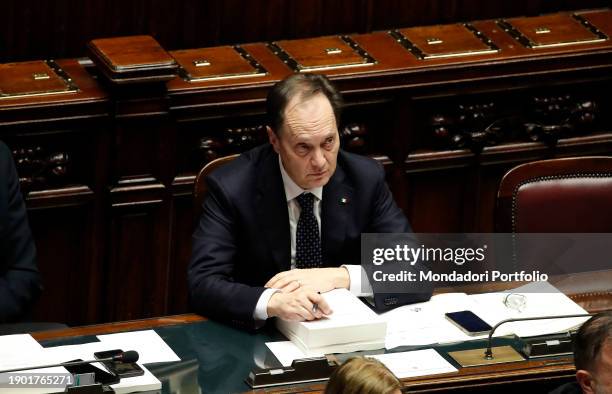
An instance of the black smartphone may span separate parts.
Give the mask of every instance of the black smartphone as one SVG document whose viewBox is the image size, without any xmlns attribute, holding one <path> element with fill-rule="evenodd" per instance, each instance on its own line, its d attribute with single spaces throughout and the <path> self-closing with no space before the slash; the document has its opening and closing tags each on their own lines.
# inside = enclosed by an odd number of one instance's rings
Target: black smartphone
<svg viewBox="0 0 612 394">
<path fill-rule="evenodd" d="M 446 318 L 458 327 L 464 332 L 468 335 L 473 336 L 487 334 L 492 328 L 491 326 L 471 311 L 465 310 L 463 311 L 445 313 Z"/>
<path fill-rule="evenodd" d="M 145 371 L 136 363 L 125 363 L 109 361 L 101 362 L 110 372 L 121 378 L 125 378 L 143 375 Z M 98 352 L 94 352 L 94 358 L 98 360 L 112 357 L 119 354 L 123 353 L 123 350 L 119 349 L 114 350 Z"/>
<path fill-rule="evenodd" d="M 100 383 L 104 385 L 110 385 L 114 384 L 119 383 L 120 379 L 119 377 L 115 375 L 105 371 L 90 364 L 80 364 L 82 365 L 65 366 L 66 370 L 68 370 L 71 374 L 76 375 L 86 374 L 90 373 L 94 373 L 94 379 L 96 383 Z M 70 362 L 82 361 L 80 358 L 75 360 L 71 360 Z"/>
</svg>

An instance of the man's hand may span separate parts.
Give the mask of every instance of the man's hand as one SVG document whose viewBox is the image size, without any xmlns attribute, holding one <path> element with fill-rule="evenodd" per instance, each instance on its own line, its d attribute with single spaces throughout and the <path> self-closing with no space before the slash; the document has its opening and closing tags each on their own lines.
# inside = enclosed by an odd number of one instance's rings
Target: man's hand
<svg viewBox="0 0 612 394">
<path fill-rule="evenodd" d="M 299 321 L 319 319 L 324 316 L 332 313 L 331 309 L 323 297 L 317 292 L 309 288 L 304 287 L 291 292 L 277 292 L 273 294 L 268 303 L 267 312 L 269 317 L 278 317 L 287 320 Z"/>
<path fill-rule="evenodd" d="M 323 268 L 301 269 L 295 269 L 278 273 L 265 284 L 265 288 L 272 288 L 279 289 L 286 293 L 294 291 L 302 287 L 306 287 L 322 293 L 327 292 L 336 288 L 349 288 L 350 283 L 348 270 L 343 267 L 337 268 Z"/>
</svg>

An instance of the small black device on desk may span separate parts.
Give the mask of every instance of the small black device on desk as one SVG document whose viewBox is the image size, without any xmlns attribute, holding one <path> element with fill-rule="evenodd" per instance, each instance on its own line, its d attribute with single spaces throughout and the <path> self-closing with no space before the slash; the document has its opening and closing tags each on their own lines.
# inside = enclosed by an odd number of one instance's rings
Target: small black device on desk
<svg viewBox="0 0 612 394">
<path fill-rule="evenodd" d="M 246 382 L 251 388 L 257 389 L 282 385 L 307 383 L 327 380 L 338 366 L 338 363 L 325 357 L 294 360 L 290 367 L 283 367 L 263 369 L 256 368 L 255 370 L 250 372 L 249 376 L 247 377 Z"/>
<path fill-rule="evenodd" d="M 483 335 L 488 333 L 492 328 L 491 326 L 471 311 L 466 310 L 462 311 L 445 313 L 446 318 L 468 335 L 473 336 Z"/>
<path fill-rule="evenodd" d="M 109 371 L 115 375 L 120 378 L 126 378 L 143 375 L 145 371 L 136 363 L 117 362 L 111 361 L 104 361 L 100 363 L 102 363 Z M 115 350 L 96 352 L 94 354 L 94 358 L 97 360 L 109 358 L 113 357 L 120 354 L 125 353 L 120 349 L 115 349 Z"/>
<path fill-rule="evenodd" d="M 565 333 L 545 335 L 527 338 L 523 338 L 524 344 L 523 348 L 521 349 L 524 355 L 529 359 L 544 357 L 573 355 L 573 341 L 577 332 L 574 331 Z"/>
</svg>

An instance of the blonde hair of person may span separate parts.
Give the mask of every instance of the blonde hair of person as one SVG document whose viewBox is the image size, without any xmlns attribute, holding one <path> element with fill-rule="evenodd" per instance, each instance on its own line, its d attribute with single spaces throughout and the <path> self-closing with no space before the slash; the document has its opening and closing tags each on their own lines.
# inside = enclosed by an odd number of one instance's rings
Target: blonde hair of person
<svg viewBox="0 0 612 394">
<path fill-rule="evenodd" d="M 324 394 L 397 394 L 401 393 L 402 384 L 399 380 L 386 366 L 376 359 L 360 357 L 354 357 L 349 359 L 336 369 L 330 378 L 325 390 Z"/>
</svg>

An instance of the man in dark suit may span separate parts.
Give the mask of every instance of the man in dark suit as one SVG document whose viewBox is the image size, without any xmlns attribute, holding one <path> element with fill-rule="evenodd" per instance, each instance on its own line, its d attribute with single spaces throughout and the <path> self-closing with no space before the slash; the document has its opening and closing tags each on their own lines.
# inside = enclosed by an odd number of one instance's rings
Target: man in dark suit
<svg viewBox="0 0 612 394">
<path fill-rule="evenodd" d="M 39 295 L 41 288 L 41 282 L 36 263 L 36 251 L 28 224 L 25 206 L 19 188 L 19 182 L 14 164 L 9 149 L 4 143 L 0 142 L 0 323 L 19 321 L 28 312 L 32 303 Z"/>
<path fill-rule="evenodd" d="M 339 150 L 338 126 L 341 97 L 325 77 L 313 74 L 295 74 L 275 85 L 267 97 L 267 110 L 269 118 L 268 137 L 270 143 L 247 152 L 207 177 L 209 191 L 203 206 L 203 214 L 193 236 L 193 250 L 188 275 L 192 303 L 198 312 L 208 316 L 232 320 L 236 323 L 252 323 L 276 316 L 290 320 L 313 320 L 332 312 L 320 294 L 335 288 L 347 288 L 357 295 L 362 294 L 360 259 L 361 233 L 405 233 L 411 231 L 407 220 L 395 203 L 385 181 L 382 166 L 373 160 Z"/>
</svg>

